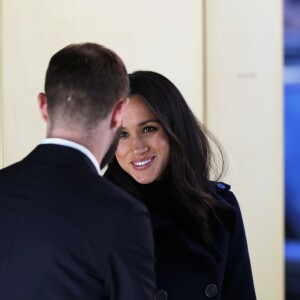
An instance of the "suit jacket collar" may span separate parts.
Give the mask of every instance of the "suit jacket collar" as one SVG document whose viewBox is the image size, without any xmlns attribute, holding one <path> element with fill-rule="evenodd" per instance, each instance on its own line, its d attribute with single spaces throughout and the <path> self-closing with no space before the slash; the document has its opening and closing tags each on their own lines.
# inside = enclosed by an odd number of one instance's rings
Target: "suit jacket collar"
<svg viewBox="0 0 300 300">
<path fill-rule="evenodd" d="M 51 164 L 54 166 L 58 165 L 63 166 L 66 168 L 83 168 L 98 174 L 98 172 L 95 166 L 89 158 L 79 150 L 67 146 L 52 144 L 39 144 L 23 161 L 34 162 L 42 165 L 42 164 L 46 163 Z"/>
<path fill-rule="evenodd" d="M 79 150 L 81 152 L 89 158 L 94 165 L 99 175 L 101 174 L 100 171 L 100 167 L 98 162 L 96 158 L 91 151 L 84 146 L 80 144 L 73 141 L 60 138 L 46 138 L 40 143 L 43 144 L 53 144 L 71 147 L 71 148 Z"/>
</svg>

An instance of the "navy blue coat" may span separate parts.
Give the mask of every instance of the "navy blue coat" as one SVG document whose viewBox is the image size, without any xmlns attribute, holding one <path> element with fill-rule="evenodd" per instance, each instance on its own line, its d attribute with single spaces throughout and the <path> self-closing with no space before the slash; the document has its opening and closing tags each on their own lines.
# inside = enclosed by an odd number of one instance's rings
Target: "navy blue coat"
<svg viewBox="0 0 300 300">
<path fill-rule="evenodd" d="M 213 227 L 214 243 L 212 249 L 208 251 L 198 243 L 176 227 L 173 221 L 151 211 L 154 234 L 156 264 L 157 286 L 160 291 L 161 299 L 176 300 L 181 300 L 185 299 L 192 300 L 210 299 L 219 300 L 252 300 L 256 299 L 245 233 L 241 214 L 238 203 L 234 195 L 230 190 L 230 186 L 223 183 L 215 183 L 213 188 L 215 196 L 223 205 L 223 209 L 219 214 L 220 221 L 216 220 Z M 168 294 L 168 298 L 163 296 Z"/>
<path fill-rule="evenodd" d="M 155 288 L 152 229 L 148 212 L 142 204 L 108 181 L 98 175 L 92 163 L 83 153 L 68 147 L 56 145 L 40 145 L 22 161 L 0 171 L 0 300 L 9 300 L 139 300 L 152 299 Z"/>
<path fill-rule="evenodd" d="M 211 182 L 211 194 L 219 202 L 218 209 L 215 213 L 217 216 L 211 225 L 213 242 L 209 250 L 190 236 L 186 234 L 187 230 L 179 229 L 189 224 L 188 216 L 173 198 L 177 195 L 172 193 L 173 188 L 167 180 L 163 182 L 157 181 L 147 185 L 141 185 L 119 167 L 118 163 L 112 163 L 108 169 L 105 176 L 137 197 L 147 205 L 151 215 L 155 247 L 155 268 L 157 280 L 157 300 L 203 300 L 207 299 L 222 300 L 252 300 L 256 299 L 243 221 L 238 203 L 234 195 L 230 190 L 230 186 L 220 182 Z"/>
</svg>

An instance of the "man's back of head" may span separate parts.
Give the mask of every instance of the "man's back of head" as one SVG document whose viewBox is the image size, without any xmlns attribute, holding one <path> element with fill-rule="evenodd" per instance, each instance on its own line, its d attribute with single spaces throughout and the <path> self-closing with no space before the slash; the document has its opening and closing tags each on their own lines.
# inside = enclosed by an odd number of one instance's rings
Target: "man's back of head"
<svg viewBox="0 0 300 300">
<path fill-rule="evenodd" d="M 62 49 L 52 56 L 47 70 L 45 82 L 45 92 L 47 99 L 47 105 L 49 122 L 48 135 L 52 132 L 53 128 L 57 127 L 64 128 L 81 127 L 87 130 L 92 128 L 100 121 L 106 117 L 118 100 L 127 98 L 128 89 L 128 81 L 127 72 L 123 62 L 114 52 L 100 45 L 92 43 L 85 43 L 83 44 L 72 44 Z"/>
<path fill-rule="evenodd" d="M 72 44 L 62 49 L 52 56 L 46 73 L 45 84 L 45 93 L 39 93 L 39 103 L 42 116 L 47 123 L 47 138 L 59 138 L 69 140 L 80 144 L 84 146 L 93 153 L 99 163 L 102 161 L 103 157 L 109 150 L 112 143 L 115 149 L 118 134 L 118 130 L 121 125 L 123 110 L 127 102 L 127 98 L 129 87 L 129 82 L 127 72 L 124 64 L 120 57 L 111 50 L 94 43 L 85 43 L 81 44 Z"/>
</svg>

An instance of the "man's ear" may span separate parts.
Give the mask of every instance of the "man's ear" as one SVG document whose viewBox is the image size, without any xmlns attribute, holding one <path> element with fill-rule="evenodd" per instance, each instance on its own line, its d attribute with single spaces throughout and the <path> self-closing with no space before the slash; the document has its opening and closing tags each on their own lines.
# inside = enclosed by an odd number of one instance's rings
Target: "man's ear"
<svg viewBox="0 0 300 300">
<path fill-rule="evenodd" d="M 111 128 L 118 128 L 122 125 L 123 119 L 123 114 L 126 107 L 128 103 L 128 99 L 120 99 L 115 105 L 112 114 L 111 124 Z"/>
<path fill-rule="evenodd" d="M 48 112 L 47 103 L 47 99 L 46 94 L 42 93 L 39 93 L 38 97 L 38 101 L 39 109 L 41 113 L 41 115 L 43 119 L 43 120 L 47 122 L 48 118 Z"/>
</svg>

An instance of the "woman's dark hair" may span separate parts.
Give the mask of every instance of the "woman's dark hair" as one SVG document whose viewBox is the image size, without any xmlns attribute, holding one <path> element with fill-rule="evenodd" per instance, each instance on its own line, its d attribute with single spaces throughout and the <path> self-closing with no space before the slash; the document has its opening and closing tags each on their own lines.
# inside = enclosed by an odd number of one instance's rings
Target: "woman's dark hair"
<svg viewBox="0 0 300 300">
<path fill-rule="evenodd" d="M 170 161 L 167 172 L 168 180 L 172 185 L 173 195 L 174 193 L 173 201 L 179 201 L 182 206 L 193 221 L 194 226 L 189 226 L 189 234 L 206 245 L 210 244 L 211 238 L 210 224 L 212 219 L 211 217 L 218 205 L 211 191 L 211 184 L 210 177 L 216 164 L 216 159 L 212 152 L 210 141 L 213 141 L 219 153 L 219 174 L 216 179 L 220 178 L 224 170 L 224 156 L 220 146 L 211 134 L 197 119 L 187 104 L 181 93 L 172 82 L 162 75 L 151 71 L 138 71 L 129 75 L 130 83 L 130 96 L 139 96 L 145 101 L 155 114 L 164 128 L 168 136 L 170 145 Z M 122 186 L 133 193 L 133 188 L 130 187 L 131 179 Z M 116 159 L 112 164 L 117 164 Z"/>
</svg>

